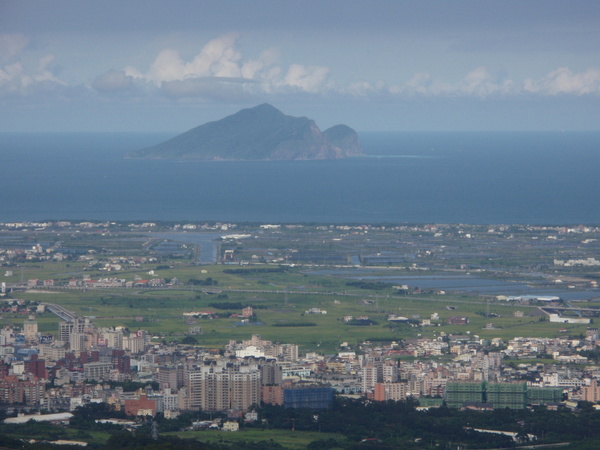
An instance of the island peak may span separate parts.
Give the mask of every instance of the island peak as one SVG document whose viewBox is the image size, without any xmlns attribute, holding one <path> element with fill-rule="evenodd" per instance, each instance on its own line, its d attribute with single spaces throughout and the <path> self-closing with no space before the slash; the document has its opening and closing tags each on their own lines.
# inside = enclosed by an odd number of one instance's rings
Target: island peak
<svg viewBox="0 0 600 450">
<path fill-rule="evenodd" d="M 295 160 L 336 159 L 360 155 L 362 151 L 357 133 L 351 128 L 345 125 L 337 125 L 322 132 L 312 119 L 305 117 L 295 117 L 286 115 L 270 104 L 264 103 L 254 107 L 241 110 L 220 120 L 206 123 L 159 144 L 154 146 L 130 152 L 127 157 L 136 158 L 190 160 Z"/>
</svg>

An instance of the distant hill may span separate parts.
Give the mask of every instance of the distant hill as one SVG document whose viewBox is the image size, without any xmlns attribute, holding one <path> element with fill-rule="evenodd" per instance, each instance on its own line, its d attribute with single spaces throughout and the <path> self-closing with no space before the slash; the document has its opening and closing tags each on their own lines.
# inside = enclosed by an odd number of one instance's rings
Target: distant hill
<svg viewBox="0 0 600 450">
<path fill-rule="evenodd" d="M 192 160 L 295 160 L 336 159 L 359 155 L 362 151 L 357 133 L 352 129 L 344 125 L 338 125 L 321 132 L 313 120 L 303 117 L 288 116 L 269 104 L 264 104 L 251 108 L 245 109 L 219 120 L 201 125 L 155 146 L 130 152 L 127 156 L 133 158 Z"/>
</svg>

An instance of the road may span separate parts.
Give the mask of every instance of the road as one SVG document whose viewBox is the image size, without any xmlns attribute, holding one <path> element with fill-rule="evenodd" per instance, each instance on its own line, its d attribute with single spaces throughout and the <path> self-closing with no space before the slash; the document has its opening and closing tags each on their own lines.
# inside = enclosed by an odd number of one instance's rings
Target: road
<svg viewBox="0 0 600 450">
<path fill-rule="evenodd" d="M 74 321 L 77 317 L 76 315 L 60 305 L 47 303 L 42 303 L 49 311 L 56 315 L 60 318 L 65 321 L 70 322 Z"/>
</svg>

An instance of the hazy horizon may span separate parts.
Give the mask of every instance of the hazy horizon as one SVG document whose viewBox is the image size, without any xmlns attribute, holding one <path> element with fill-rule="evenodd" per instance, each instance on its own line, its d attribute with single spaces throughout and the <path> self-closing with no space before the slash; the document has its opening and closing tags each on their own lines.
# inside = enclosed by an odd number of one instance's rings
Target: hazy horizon
<svg viewBox="0 0 600 450">
<path fill-rule="evenodd" d="M 589 0 L 567 2 L 554 0 L 426 1 L 381 0 L 377 1 L 309 0 L 302 2 L 263 0 L 199 1 L 195 2 L 152 0 L 82 2 L 73 0 L 41 1 L 0 0 L 0 132 L 181 132 L 267 101 L 288 115 L 312 117 L 322 130 L 341 122 L 359 131 L 600 131 L 600 3 Z"/>
</svg>

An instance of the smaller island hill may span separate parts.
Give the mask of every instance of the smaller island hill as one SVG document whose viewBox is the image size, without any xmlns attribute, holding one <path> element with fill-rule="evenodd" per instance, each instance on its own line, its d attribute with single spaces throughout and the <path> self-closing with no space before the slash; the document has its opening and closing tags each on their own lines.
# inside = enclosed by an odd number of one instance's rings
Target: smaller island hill
<svg viewBox="0 0 600 450">
<path fill-rule="evenodd" d="M 361 155 L 362 151 L 358 135 L 353 129 L 345 125 L 336 125 L 322 132 L 310 118 L 288 116 L 269 104 L 263 104 L 251 108 L 245 109 L 219 120 L 201 125 L 155 146 L 130 152 L 127 157 L 134 158 L 192 160 L 313 160 L 338 159 Z"/>
</svg>

